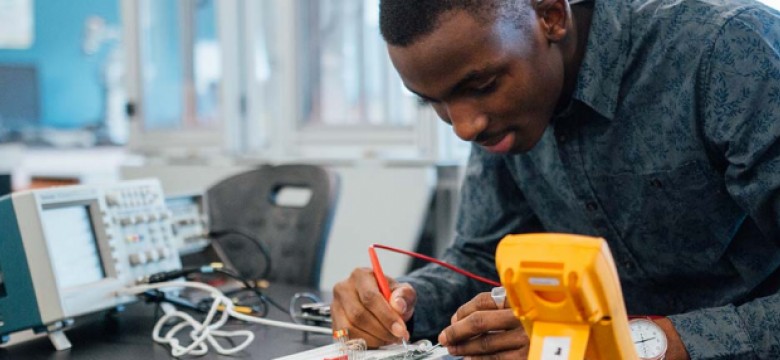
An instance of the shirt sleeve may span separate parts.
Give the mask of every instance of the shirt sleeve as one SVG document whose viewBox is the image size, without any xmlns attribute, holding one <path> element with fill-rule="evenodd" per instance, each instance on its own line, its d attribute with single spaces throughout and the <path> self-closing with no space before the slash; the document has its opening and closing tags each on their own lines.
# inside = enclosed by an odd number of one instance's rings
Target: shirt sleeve
<svg viewBox="0 0 780 360">
<path fill-rule="evenodd" d="M 456 222 L 456 234 L 454 242 L 446 251 L 442 259 L 451 264 L 490 279 L 498 279 L 494 257 L 495 251 L 499 241 L 508 233 L 541 232 L 542 228 L 516 185 L 503 157 L 491 154 L 475 145 L 472 150 L 466 170 L 461 191 L 461 201 Z M 417 291 L 417 302 L 411 326 L 414 338 L 434 338 L 444 327 L 449 325 L 451 317 L 459 307 L 480 292 L 489 291 L 490 286 L 471 279 L 434 264 L 430 264 L 398 280 L 402 282 L 409 282 Z"/>
<path fill-rule="evenodd" d="M 761 234 L 756 235 L 771 239 L 780 239 L 780 16 L 775 12 L 758 5 L 743 11 L 732 18 L 721 28 L 711 54 L 703 91 L 702 131 L 707 145 L 725 171 L 725 181 L 728 192 L 755 223 Z M 780 359 L 780 294 L 769 295 L 743 304 L 704 309 L 670 317 L 681 337 L 692 359 Z M 759 258 L 754 264 L 758 267 L 770 266 Z"/>
</svg>

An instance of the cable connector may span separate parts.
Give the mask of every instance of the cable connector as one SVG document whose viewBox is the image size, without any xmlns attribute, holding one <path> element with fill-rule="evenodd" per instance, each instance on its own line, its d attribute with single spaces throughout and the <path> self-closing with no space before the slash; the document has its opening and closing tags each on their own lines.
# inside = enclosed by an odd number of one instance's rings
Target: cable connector
<svg viewBox="0 0 780 360">
<path fill-rule="evenodd" d="M 200 267 L 195 267 L 152 274 L 139 280 L 138 284 L 151 284 L 174 280 L 188 275 L 192 273 L 200 272 L 201 273 L 212 273 L 216 270 L 224 267 L 222 263 L 216 263 Z"/>
</svg>

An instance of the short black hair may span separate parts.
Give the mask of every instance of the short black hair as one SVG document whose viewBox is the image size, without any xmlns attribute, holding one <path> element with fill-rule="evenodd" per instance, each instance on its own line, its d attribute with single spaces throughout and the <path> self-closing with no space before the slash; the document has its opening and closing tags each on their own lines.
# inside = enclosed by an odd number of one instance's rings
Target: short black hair
<svg viewBox="0 0 780 360">
<path fill-rule="evenodd" d="M 499 14 L 498 10 L 516 5 L 520 1 L 510 0 L 380 0 L 380 30 L 383 37 L 388 44 L 396 46 L 406 46 L 412 44 L 421 37 L 435 31 L 442 15 L 450 11 L 457 10 L 465 11 L 474 16 L 476 20 L 486 22 L 494 20 Z"/>
</svg>

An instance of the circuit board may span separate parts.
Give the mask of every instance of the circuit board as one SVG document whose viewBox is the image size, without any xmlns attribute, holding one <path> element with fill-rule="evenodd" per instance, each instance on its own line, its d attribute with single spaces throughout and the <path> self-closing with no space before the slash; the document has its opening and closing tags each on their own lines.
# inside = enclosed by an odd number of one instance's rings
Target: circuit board
<svg viewBox="0 0 780 360">
<path fill-rule="evenodd" d="M 379 357 L 368 356 L 363 360 L 421 360 L 426 359 L 430 357 L 434 354 L 434 350 L 422 351 L 424 350 L 414 349 L 416 350 L 411 350 L 401 353 L 387 356 Z"/>
</svg>

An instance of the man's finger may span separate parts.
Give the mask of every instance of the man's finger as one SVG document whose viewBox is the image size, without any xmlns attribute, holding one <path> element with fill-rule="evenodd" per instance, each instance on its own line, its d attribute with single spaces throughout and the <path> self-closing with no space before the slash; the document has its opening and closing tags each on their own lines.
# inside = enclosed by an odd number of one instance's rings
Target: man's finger
<svg viewBox="0 0 780 360">
<path fill-rule="evenodd" d="M 511 330 L 491 332 L 480 335 L 463 342 L 447 346 L 450 355 L 459 356 L 467 356 L 495 354 L 502 352 L 515 351 L 523 351 L 527 353 L 529 344 L 529 340 L 522 328 L 516 328 Z"/>
<path fill-rule="evenodd" d="M 374 278 L 369 269 L 356 269 L 348 280 L 338 283 L 334 288 L 334 300 L 331 307 L 334 330 L 347 329 L 352 333 L 358 332 L 368 334 L 377 339 L 381 340 L 381 344 L 394 343 L 398 341 L 398 337 L 389 331 L 395 322 L 403 325 L 399 315 L 390 316 L 387 324 L 383 322 L 388 318 L 388 314 L 393 312 L 384 300 L 376 302 L 369 295 L 368 305 L 363 302 L 366 297 L 360 293 L 376 293 L 378 298 L 382 299 L 375 282 L 367 285 L 361 283 L 361 279 L 367 276 Z M 376 317 L 376 313 L 383 314 L 383 318 Z M 401 328 L 401 333 L 405 333 L 405 329 Z"/>
<path fill-rule="evenodd" d="M 358 289 L 362 289 L 357 294 L 362 306 L 370 312 L 379 322 L 384 328 L 388 332 L 396 338 L 408 337 L 405 324 L 400 314 L 393 310 L 389 302 L 384 297 L 379 290 L 374 275 L 370 270 L 365 269 L 369 271 L 353 272 Z M 346 305 L 344 309 L 349 309 Z M 360 321 L 358 318 L 354 321 Z"/>
<path fill-rule="evenodd" d="M 360 338 L 365 340 L 368 347 L 371 348 L 376 348 L 390 343 L 386 340 L 375 336 L 371 333 L 365 331 L 349 322 L 346 316 L 342 316 L 343 310 L 339 305 L 334 303 L 331 307 L 331 311 L 333 315 L 332 320 L 333 318 L 332 329 L 335 330 L 348 330 L 348 334 L 350 338 Z"/>
<path fill-rule="evenodd" d="M 456 312 L 452 319 L 451 319 L 453 323 L 458 321 L 458 319 L 462 319 L 473 313 L 478 311 L 491 310 L 497 310 L 498 308 L 490 293 L 484 292 L 474 297 L 474 298 L 460 307 Z"/>
<path fill-rule="evenodd" d="M 468 340 L 474 337 L 491 331 L 506 330 L 521 328 L 521 324 L 514 316 L 511 309 L 506 309 L 502 310 L 480 311 L 475 312 L 459 320 L 443 330 L 438 339 L 443 345 L 457 344 Z"/>
<path fill-rule="evenodd" d="M 350 338 L 364 337 L 370 347 L 376 347 L 384 345 L 394 341 L 395 337 L 386 331 L 382 325 L 371 314 L 364 310 L 365 314 L 356 316 L 354 311 L 348 311 L 348 309 L 356 309 L 355 305 L 344 307 L 344 301 L 340 302 L 335 302 L 331 305 L 332 325 L 332 330 L 348 330 Z"/>
</svg>

